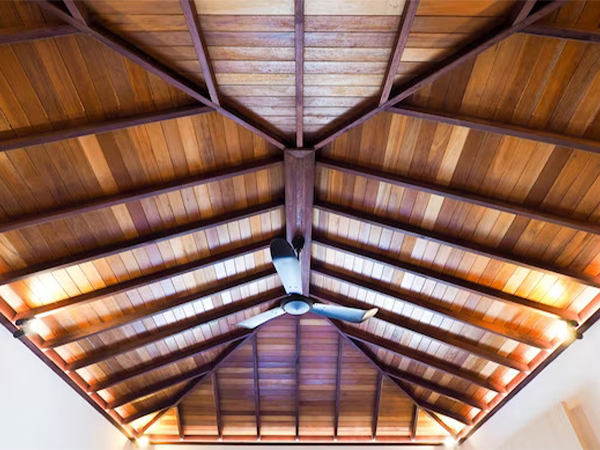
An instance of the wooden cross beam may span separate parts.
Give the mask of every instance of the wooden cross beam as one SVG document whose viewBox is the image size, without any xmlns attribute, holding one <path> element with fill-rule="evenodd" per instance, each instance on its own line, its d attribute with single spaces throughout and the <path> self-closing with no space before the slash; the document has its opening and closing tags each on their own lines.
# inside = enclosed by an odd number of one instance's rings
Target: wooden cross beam
<svg viewBox="0 0 600 450">
<path fill-rule="evenodd" d="M 294 18 L 295 34 L 295 85 L 296 89 L 295 96 L 296 120 L 296 148 L 304 148 L 304 130 L 303 126 L 304 112 L 304 95 L 303 91 L 304 81 L 304 0 L 294 0 L 295 8 Z"/>
<path fill-rule="evenodd" d="M 7 44 L 14 44 L 33 41 L 43 39 L 59 37 L 77 34 L 80 31 L 70 25 L 62 25 L 49 25 L 37 27 L 29 27 L 5 28 L 0 30 L 0 45 Z"/>
<path fill-rule="evenodd" d="M 591 43 L 600 43 L 600 32 L 597 30 L 593 30 L 574 27 L 565 27 L 554 25 L 532 24 L 521 31 L 522 33 L 546 37 L 570 40 Z"/>
</svg>

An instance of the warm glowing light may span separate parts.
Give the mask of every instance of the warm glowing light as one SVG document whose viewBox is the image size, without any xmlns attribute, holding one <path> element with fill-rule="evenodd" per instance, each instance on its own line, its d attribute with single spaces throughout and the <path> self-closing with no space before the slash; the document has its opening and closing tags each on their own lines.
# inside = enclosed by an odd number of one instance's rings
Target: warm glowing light
<svg viewBox="0 0 600 450">
<path fill-rule="evenodd" d="M 29 334 L 42 334 L 44 326 L 41 320 L 36 318 L 35 318 L 31 320 L 30 320 L 25 324 L 26 332 Z"/>
<path fill-rule="evenodd" d="M 559 320 L 553 327 L 552 332 L 553 336 L 560 341 L 563 342 L 573 339 L 575 334 L 573 327 L 563 320 Z"/>
<path fill-rule="evenodd" d="M 142 436 L 136 440 L 139 447 L 142 448 L 146 448 L 148 447 L 150 442 L 148 436 Z"/>
<path fill-rule="evenodd" d="M 453 449 L 455 448 L 457 443 L 456 439 L 452 436 L 447 436 L 444 441 L 444 446 L 449 449 Z"/>
</svg>

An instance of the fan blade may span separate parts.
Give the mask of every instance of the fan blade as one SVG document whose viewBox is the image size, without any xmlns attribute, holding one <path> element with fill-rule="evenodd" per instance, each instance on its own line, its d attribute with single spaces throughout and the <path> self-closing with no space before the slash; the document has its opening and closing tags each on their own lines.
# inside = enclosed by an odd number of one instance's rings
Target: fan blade
<svg viewBox="0 0 600 450">
<path fill-rule="evenodd" d="M 271 241 L 270 247 L 271 255 L 274 265 L 284 287 L 285 291 L 289 294 L 295 293 L 302 294 L 302 287 L 300 263 L 296 256 L 295 251 L 285 239 L 277 238 Z"/>
<path fill-rule="evenodd" d="M 270 310 L 264 312 L 249 318 L 237 324 L 238 326 L 243 327 L 249 329 L 253 329 L 273 319 L 285 314 L 285 312 L 282 307 L 277 307 L 277 308 Z"/>
<path fill-rule="evenodd" d="M 313 313 L 334 319 L 337 319 L 355 323 L 360 323 L 374 316 L 378 312 L 378 308 L 375 308 L 367 310 L 332 305 L 319 303 L 314 303 L 312 309 Z"/>
</svg>

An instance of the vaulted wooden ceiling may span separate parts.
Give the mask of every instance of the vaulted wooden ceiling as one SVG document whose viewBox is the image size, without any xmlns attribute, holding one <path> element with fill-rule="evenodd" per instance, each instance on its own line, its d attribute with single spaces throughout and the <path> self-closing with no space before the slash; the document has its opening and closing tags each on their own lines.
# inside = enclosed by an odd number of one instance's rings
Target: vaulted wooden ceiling
<svg viewBox="0 0 600 450">
<path fill-rule="evenodd" d="M 149 436 L 152 442 L 346 442 L 441 443 L 449 436 L 465 439 L 598 319 L 600 279 L 600 1 L 413 0 L 128 0 L 0 2 L 0 321 L 127 437 Z M 273 237 L 300 235 L 307 241 L 301 256 L 304 293 L 322 302 L 362 308 L 378 306 L 377 316 L 358 326 L 310 315 L 279 318 L 252 332 L 235 324 L 276 305 L 285 295 L 271 263 L 268 246 Z"/>
</svg>

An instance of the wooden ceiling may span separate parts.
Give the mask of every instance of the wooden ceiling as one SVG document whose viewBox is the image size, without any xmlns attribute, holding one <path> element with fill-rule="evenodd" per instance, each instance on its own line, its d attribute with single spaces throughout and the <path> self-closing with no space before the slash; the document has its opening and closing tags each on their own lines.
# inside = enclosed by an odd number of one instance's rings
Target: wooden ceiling
<svg viewBox="0 0 600 450">
<path fill-rule="evenodd" d="M 43 1 L 0 2 L 0 321 L 127 437 L 149 436 L 152 442 L 442 443 L 448 436 L 464 440 L 597 320 L 600 300 L 600 1 L 404 0 L 147 0 Z M 252 332 L 235 324 L 278 304 L 285 294 L 271 263 L 268 245 L 273 237 L 303 235 L 303 291 L 318 301 L 362 308 L 379 307 L 376 317 L 354 326 L 313 315 L 281 317 Z"/>
</svg>

